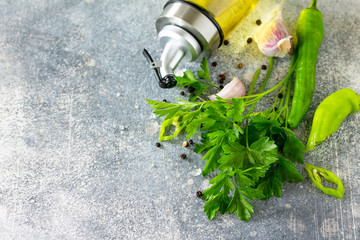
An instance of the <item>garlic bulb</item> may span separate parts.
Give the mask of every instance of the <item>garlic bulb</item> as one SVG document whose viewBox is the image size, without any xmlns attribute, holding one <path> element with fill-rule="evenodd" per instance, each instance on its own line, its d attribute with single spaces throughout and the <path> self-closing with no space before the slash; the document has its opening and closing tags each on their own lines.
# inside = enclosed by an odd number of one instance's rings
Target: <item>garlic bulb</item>
<svg viewBox="0 0 360 240">
<path fill-rule="evenodd" d="M 216 94 L 214 95 L 208 96 L 208 97 L 212 102 L 212 100 L 216 100 L 216 96 L 220 97 L 223 99 L 227 99 L 241 97 L 245 96 L 245 87 L 243 83 L 238 77 L 234 77 L 230 83 L 226 84 L 222 90 Z M 231 103 L 231 99 L 227 102 Z"/>
<path fill-rule="evenodd" d="M 257 43 L 260 50 L 263 54 L 267 56 L 284 57 L 292 53 L 292 37 L 289 31 L 286 27 L 284 23 L 282 18 L 281 11 L 275 10 L 271 15 L 269 20 L 256 32 L 254 38 Z"/>
</svg>

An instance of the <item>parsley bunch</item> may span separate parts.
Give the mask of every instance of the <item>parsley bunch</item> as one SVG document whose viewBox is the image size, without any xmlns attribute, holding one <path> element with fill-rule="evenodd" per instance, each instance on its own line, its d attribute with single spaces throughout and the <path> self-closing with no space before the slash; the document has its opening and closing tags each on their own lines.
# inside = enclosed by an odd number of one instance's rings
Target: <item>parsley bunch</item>
<svg viewBox="0 0 360 240">
<path fill-rule="evenodd" d="M 206 60 L 201 61 L 201 69 L 197 73 L 198 79 L 189 71 L 185 72 L 183 77 L 176 77 L 179 87 L 193 86 L 196 90 L 191 96 L 189 100 L 177 99 L 177 103 L 171 103 L 147 100 L 156 115 L 160 117 L 165 117 L 161 127 L 159 140 L 163 141 L 172 139 L 181 133 L 186 132 L 186 138 L 191 138 L 198 134 L 202 137 L 201 143 L 196 145 L 195 153 L 204 154 L 202 159 L 206 162 L 202 172 L 203 177 L 215 171 L 217 175 L 209 182 L 212 186 L 203 192 L 202 199 L 206 200 L 204 210 L 211 221 L 219 210 L 222 214 L 235 212 L 241 220 L 248 221 L 254 212 L 253 206 L 248 202 L 256 199 L 265 200 L 273 196 L 280 197 L 284 181 L 291 182 L 300 182 L 304 179 L 298 172 L 294 163 L 304 163 L 303 153 L 305 149 L 303 144 L 287 126 L 287 119 L 289 111 L 289 102 L 292 78 L 295 64 L 295 57 L 292 58 L 288 75 L 273 88 L 263 92 L 270 77 L 274 58 L 271 57 L 267 74 L 257 94 L 252 94 L 257 79 L 259 70 L 255 76 L 248 96 L 230 99 L 224 99 L 218 98 L 214 101 L 203 101 L 199 96 L 209 88 L 214 86 L 210 79 Z M 278 89 L 280 89 L 272 108 L 265 111 L 252 113 L 256 103 L 265 96 Z M 169 134 L 169 130 L 172 126 L 176 128 Z"/>
</svg>

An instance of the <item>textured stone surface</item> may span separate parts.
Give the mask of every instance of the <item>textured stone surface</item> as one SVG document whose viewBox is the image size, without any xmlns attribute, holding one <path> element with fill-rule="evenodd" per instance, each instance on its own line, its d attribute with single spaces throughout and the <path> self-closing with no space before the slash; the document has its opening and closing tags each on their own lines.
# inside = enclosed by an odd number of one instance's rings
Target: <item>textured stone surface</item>
<svg viewBox="0 0 360 240">
<path fill-rule="evenodd" d="M 96 0 L 52 1 L 11 1 L 1 0 L 0 5 L 0 239 L 356 239 L 360 236 L 359 141 L 359 113 L 348 117 L 334 135 L 315 150 L 305 155 L 305 161 L 330 169 L 344 180 L 345 196 L 343 201 L 328 197 L 315 188 L 307 176 L 302 184 L 286 184 L 282 197 L 254 203 L 255 213 L 248 223 L 241 222 L 235 215 L 218 215 L 210 223 L 203 212 L 203 202 L 195 196 L 196 191 L 206 189 L 210 178 L 199 175 L 203 165 L 200 156 L 192 152 L 192 147 L 184 149 L 181 145 L 183 137 L 162 144 L 161 148 L 155 148 L 160 122 L 142 99 L 169 100 L 180 97 L 178 89 L 162 90 L 156 84 L 141 51 L 145 46 L 157 59 L 161 52 L 156 36 L 154 22 L 166 0 L 100 1 Z M 318 59 L 315 96 L 309 113 L 296 132 L 304 142 L 309 132 L 313 112 L 322 99 L 334 91 L 348 86 L 360 93 L 360 27 L 360 2 L 356 0 L 319 0 L 318 6 L 324 14 L 325 35 Z M 212 69 L 212 77 L 224 72 L 230 77 L 238 76 L 248 85 L 256 68 L 267 63 L 267 58 L 261 55 L 254 44 L 246 45 L 246 39 L 256 27 L 254 21 L 277 5 L 283 8 L 284 19 L 293 32 L 299 13 L 310 1 L 291 0 L 282 5 L 281 1 L 271 0 L 268 7 L 258 7 L 229 37 L 230 44 L 219 49 L 209 61 L 218 61 L 218 66 Z M 270 86 L 286 74 L 289 59 L 276 60 Z M 198 63 L 189 63 L 179 67 L 197 70 Z M 241 71 L 235 67 L 240 61 L 245 65 Z M 186 160 L 179 159 L 182 152 L 189 156 Z M 302 167 L 298 166 L 302 174 L 306 176 Z M 263 108 L 271 101 L 265 101 Z"/>
</svg>

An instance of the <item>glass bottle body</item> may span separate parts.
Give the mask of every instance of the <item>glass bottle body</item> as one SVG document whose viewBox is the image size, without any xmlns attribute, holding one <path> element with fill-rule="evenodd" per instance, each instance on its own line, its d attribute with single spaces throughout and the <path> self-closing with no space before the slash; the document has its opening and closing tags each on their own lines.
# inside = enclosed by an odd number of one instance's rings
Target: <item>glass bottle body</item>
<svg viewBox="0 0 360 240">
<path fill-rule="evenodd" d="M 232 30 L 241 22 L 243 21 L 246 16 L 250 13 L 257 4 L 258 0 L 185 0 L 195 4 L 201 7 L 207 11 L 214 18 L 221 28 L 223 32 L 225 39 L 229 35 Z"/>
</svg>

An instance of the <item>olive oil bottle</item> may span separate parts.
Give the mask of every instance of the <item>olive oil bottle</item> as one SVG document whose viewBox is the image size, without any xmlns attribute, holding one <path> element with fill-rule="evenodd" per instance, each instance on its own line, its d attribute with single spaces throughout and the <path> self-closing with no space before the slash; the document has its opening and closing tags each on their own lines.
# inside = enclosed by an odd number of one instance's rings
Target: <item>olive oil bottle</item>
<svg viewBox="0 0 360 240">
<path fill-rule="evenodd" d="M 170 88 L 176 85 L 175 77 L 173 72 L 181 61 L 194 61 L 203 57 L 209 58 L 215 49 L 221 46 L 224 40 L 230 33 L 253 9 L 259 0 L 171 0 L 166 3 L 162 12 L 156 21 L 156 28 L 158 33 L 158 37 L 163 49 L 160 61 L 154 61 L 145 48 L 143 52 L 155 74 L 161 88 Z"/>
<path fill-rule="evenodd" d="M 258 0 L 253 1 L 243 0 L 188 0 L 187 2 L 193 3 L 203 8 L 211 14 L 220 26 L 222 30 L 225 37 L 227 37 L 232 30 L 250 13 L 257 4 Z"/>
</svg>

